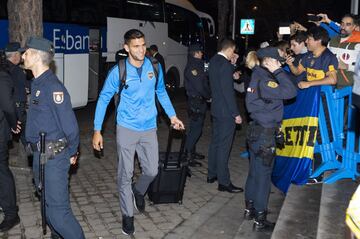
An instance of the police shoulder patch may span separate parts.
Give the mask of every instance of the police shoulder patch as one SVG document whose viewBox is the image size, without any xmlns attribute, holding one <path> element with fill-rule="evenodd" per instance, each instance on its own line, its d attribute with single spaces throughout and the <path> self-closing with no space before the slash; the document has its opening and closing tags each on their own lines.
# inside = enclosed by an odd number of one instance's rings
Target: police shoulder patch
<svg viewBox="0 0 360 239">
<path fill-rule="evenodd" d="M 199 75 L 198 74 L 197 70 L 195 69 L 194 69 L 190 72 L 195 76 Z"/>
<path fill-rule="evenodd" d="M 62 92 L 53 92 L 53 99 L 54 103 L 59 104 L 63 103 L 64 99 L 64 93 Z"/>
<path fill-rule="evenodd" d="M 277 83 L 273 81 L 268 81 L 267 86 L 271 88 L 277 88 L 278 87 L 278 83 Z"/>
</svg>

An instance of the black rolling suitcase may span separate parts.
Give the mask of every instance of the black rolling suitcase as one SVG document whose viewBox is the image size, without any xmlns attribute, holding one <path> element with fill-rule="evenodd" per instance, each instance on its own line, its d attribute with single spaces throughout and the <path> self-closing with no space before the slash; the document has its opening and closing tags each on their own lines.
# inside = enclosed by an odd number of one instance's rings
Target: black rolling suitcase
<svg viewBox="0 0 360 239">
<path fill-rule="evenodd" d="M 148 191 L 148 195 L 151 202 L 155 204 L 164 203 L 182 203 L 183 195 L 187 176 L 189 175 L 188 162 L 183 156 L 184 146 L 186 138 L 185 131 L 181 131 L 181 144 L 179 152 L 171 152 L 172 143 L 176 130 L 170 127 L 167 147 L 167 151 L 159 154 L 159 163 L 158 174 L 154 180 L 149 187 Z"/>
</svg>

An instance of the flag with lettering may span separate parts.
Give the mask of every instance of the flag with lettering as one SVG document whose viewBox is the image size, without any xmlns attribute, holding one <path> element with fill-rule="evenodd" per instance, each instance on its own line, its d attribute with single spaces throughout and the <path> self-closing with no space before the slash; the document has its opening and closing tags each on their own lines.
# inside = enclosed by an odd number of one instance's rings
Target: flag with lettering
<svg viewBox="0 0 360 239">
<path fill-rule="evenodd" d="M 286 105 L 284 109 L 284 114 L 281 128 L 285 138 L 285 147 L 282 149 L 277 148 L 275 161 L 272 176 L 272 183 L 286 194 L 290 185 L 292 183 L 300 185 L 306 183 L 311 173 L 314 149 L 318 127 L 318 119 L 320 96 L 320 87 L 309 87 L 311 88 L 299 90 L 295 102 Z"/>
</svg>

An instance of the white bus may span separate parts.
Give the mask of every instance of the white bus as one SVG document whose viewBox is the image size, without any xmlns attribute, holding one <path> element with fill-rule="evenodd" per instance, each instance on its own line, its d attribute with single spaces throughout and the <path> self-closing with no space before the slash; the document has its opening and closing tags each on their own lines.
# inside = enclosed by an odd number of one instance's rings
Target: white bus
<svg viewBox="0 0 360 239">
<path fill-rule="evenodd" d="M 156 44 L 160 53 L 164 56 L 166 68 L 167 83 L 173 87 L 181 87 L 183 83 L 183 72 L 187 58 L 187 49 L 190 44 L 196 42 L 205 44 L 204 30 L 208 35 L 215 33 L 214 21 L 210 16 L 195 9 L 193 5 L 186 0 L 66 0 L 62 1 L 56 0 L 43 0 L 44 37 L 54 42 L 55 52 L 55 72 L 68 90 L 71 96 L 73 107 L 81 107 L 86 105 L 88 101 L 93 101 L 97 99 L 98 92 L 106 76 L 108 70 L 115 62 L 115 52 L 123 46 L 123 36 L 126 31 L 132 28 L 137 28 L 145 33 L 147 45 Z M 7 0 L 0 0 L 0 28 L 0 48 L 4 47 L 8 41 L 8 24 L 6 8 Z"/>
</svg>

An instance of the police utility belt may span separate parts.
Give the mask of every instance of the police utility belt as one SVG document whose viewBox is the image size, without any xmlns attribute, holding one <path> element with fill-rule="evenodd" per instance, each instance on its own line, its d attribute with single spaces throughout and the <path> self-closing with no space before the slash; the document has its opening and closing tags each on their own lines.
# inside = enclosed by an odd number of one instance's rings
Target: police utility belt
<svg viewBox="0 0 360 239">
<path fill-rule="evenodd" d="M 67 142 L 66 138 L 62 138 L 55 141 L 46 141 L 45 146 L 45 152 L 47 159 L 52 159 L 57 155 L 64 151 L 64 150 L 67 146 Z M 30 143 L 28 144 L 30 149 L 32 152 L 32 153 L 36 152 L 40 152 L 40 142 L 36 142 L 38 143 Z"/>
<path fill-rule="evenodd" d="M 266 128 L 262 126 L 258 123 L 255 121 L 251 121 L 250 124 L 251 130 L 254 130 L 256 134 L 260 134 L 260 132 L 262 132 L 268 135 L 274 135 L 276 144 L 277 147 L 281 149 L 284 148 L 285 140 L 284 134 L 281 130 L 281 127 L 276 127 Z"/>
</svg>

